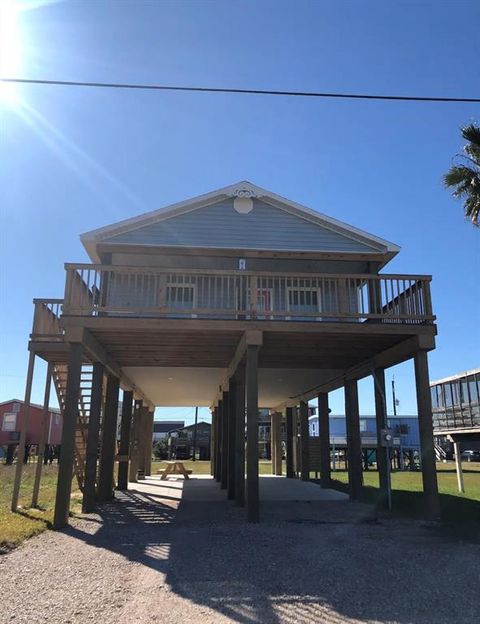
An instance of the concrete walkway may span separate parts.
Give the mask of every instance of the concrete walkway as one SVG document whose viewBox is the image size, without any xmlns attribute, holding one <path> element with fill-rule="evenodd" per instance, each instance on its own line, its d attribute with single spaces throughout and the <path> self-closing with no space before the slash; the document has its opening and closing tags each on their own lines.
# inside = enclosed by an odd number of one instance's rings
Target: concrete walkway
<svg viewBox="0 0 480 624">
<path fill-rule="evenodd" d="M 181 476 L 172 476 L 162 481 L 159 476 L 152 476 L 131 486 L 135 490 L 180 501 L 215 502 L 224 502 L 226 498 L 226 493 L 210 475 L 195 475 L 186 480 Z M 349 496 L 334 489 L 323 489 L 313 482 L 303 482 L 297 479 L 288 479 L 284 477 L 271 475 L 261 475 L 259 479 L 260 487 L 260 501 L 347 501 Z"/>
</svg>

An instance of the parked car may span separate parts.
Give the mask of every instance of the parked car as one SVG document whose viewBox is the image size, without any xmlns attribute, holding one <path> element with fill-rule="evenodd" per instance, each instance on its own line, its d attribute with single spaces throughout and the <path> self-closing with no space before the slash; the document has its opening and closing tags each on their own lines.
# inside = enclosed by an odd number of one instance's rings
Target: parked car
<svg viewBox="0 0 480 624">
<path fill-rule="evenodd" d="M 469 462 L 474 461 L 480 461 L 480 450 L 464 450 L 461 454 L 461 459 Z"/>
</svg>

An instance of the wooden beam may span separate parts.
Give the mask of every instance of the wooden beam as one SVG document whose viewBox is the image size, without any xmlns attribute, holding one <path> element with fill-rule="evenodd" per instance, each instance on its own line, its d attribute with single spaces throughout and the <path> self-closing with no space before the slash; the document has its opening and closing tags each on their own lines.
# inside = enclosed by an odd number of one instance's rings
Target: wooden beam
<svg viewBox="0 0 480 624">
<path fill-rule="evenodd" d="M 48 440 L 49 420 L 49 408 L 51 384 L 53 367 L 53 363 L 48 363 L 46 376 L 44 400 L 43 404 L 40 437 L 37 455 L 37 462 L 35 472 L 35 478 L 34 482 L 31 507 L 37 507 L 38 503 L 38 498 L 44 457 L 46 444 Z"/>
<path fill-rule="evenodd" d="M 318 393 L 318 416 L 320 443 L 320 464 L 321 486 L 327 488 L 331 486 L 331 472 L 330 449 L 330 433 L 328 393 Z"/>
<path fill-rule="evenodd" d="M 286 410 L 286 474 L 287 478 L 295 478 L 294 463 L 294 431 L 293 424 L 294 420 L 293 415 L 293 407 L 287 407 Z"/>
<path fill-rule="evenodd" d="M 220 479 L 221 488 L 226 490 L 228 486 L 228 469 L 229 463 L 228 458 L 229 446 L 228 442 L 229 432 L 229 393 L 224 390 L 222 401 L 222 430 L 221 451 L 222 455 L 221 474 L 221 481 Z"/>
<path fill-rule="evenodd" d="M 419 349 L 430 350 L 435 349 L 435 340 L 433 335 L 422 335 L 418 336 L 413 336 L 383 351 L 375 357 L 368 358 L 360 364 L 345 370 L 328 380 L 295 396 L 290 397 L 273 409 L 281 411 L 287 407 L 293 407 L 298 404 L 300 400 L 307 401 L 312 400 L 317 396 L 319 392 L 331 392 L 343 387 L 345 379 L 354 379 L 358 380 L 370 375 L 375 368 L 386 368 L 395 365 L 412 358 Z"/>
<path fill-rule="evenodd" d="M 229 401 L 228 412 L 228 463 L 227 490 L 228 500 L 235 500 L 235 456 L 236 444 L 235 440 L 236 436 L 236 410 L 237 400 L 236 396 L 237 390 L 237 383 L 234 375 L 230 380 L 228 396 Z"/>
<path fill-rule="evenodd" d="M 216 467 L 217 465 L 216 474 L 216 481 L 220 483 L 221 482 L 222 466 L 223 459 L 222 454 L 222 449 L 223 427 L 224 422 L 223 417 L 223 401 L 220 400 L 216 408 L 217 412 L 217 439 L 216 454 L 217 458 Z"/>
<path fill-rule="evenodd" d="M 253 320 L 187 319 L 183 319 L 124 317 L 67 317 L 61 317 L 62 326 L 66 328 L 80 325 L 91 330 L 102 329 L 126 331 L 144 330 L 173 332 L 180 331 L 194 332 L 199 331 L 210 331 L 217 332 L 232 331 L 237 332 L 258 331 L 262 333 L 267 332 L 291 332 L 321 334 L 336 334 L 343 335 L 347 334 L 368 335 L 391 334 L 403 334 L 407 336 L 426 334 L 437 334 L 435 325 L 388 323 L 323 322 L 312 322 Z"/>
<path fill-rule="evenodd" d="M 146 464 L 147 431 L 148 422 L 149 408 L 145 405 L 143 405 L 139 413 L 138 447 L 138 455 L 137 478 L 139 480 L 145 480 Z"/>
<path fill-rule="evenodd" d="M 93 335 L 87 328 L 76 325 L 68 325 L 65 330 L 65 342 L 81 342 L 93 361 L 100 361 L 105 367 L 107 372 L 119 378 L 122 388 L 133 390 L 136 396 L 141 399 L 150 409 L 154 409 L 154 404 L 145 394 L 141 388 L 135 385 L 123 371 L 116 361 L 111 357 L 105 348 Z"/>
<path fill-rule="evenodd" d="M 221 384 L 218 392 L 214 400 L 212 406 L 216 405 L 221 398 L 221 393 L 224 391 L 228 391 L 230 379 L 234 376 L 239 364 L 244 358 L 248 345 L 254 345 L 261 346 L 263 343 L 263 332 L 256 330 L 248 330 L 244 332 L 236 349 L 235 354 L 228 367 L 224 378 Z"/>
<path fill-rule="evenodd" d="M 130 456 L 129 479 L 130 482 L 136 482 L 138 481 L 137 477 L 139 464 L 139 450 L 141 426 L 142 402 L 141 400 L 136 400 L 135 399 L 131 432 L 130 447 Z"/>
<path fill-rule="evenodd" d="M 308 403 L 303 401 L 300 404 L 300 440 L 301 454 L 300 452 L 301 460 L 301 481 L 309 481 L 310 466 L 309 459 L 309 426 Z"/>
<path fill-rule="evenodd" d="M 31 350 L 29 356 L 23 413 L 22 424 L 17 452 L 17 460 L 12 498 L 11 509 L 13 512 L 17 512 L 18 503 L 25 453 L 25 447 L 28 428 L 30 404 L 32 386 L 35 360 L 35 353 Z"/>
<path fill-rule="evenodd" d="M 93 366 L 92 385 L 92 391 L 87 436 L 85 470 L 84 487 L 82 505 L 82 511 L 87 514 L 94 509 L 95 503 L 95 495 L 97 475 L 97 469 L 98 451 L 100 435 L 100 426 L 102 402 L 103 398 L 104 365 L 99 362 L 95 362 Z"/>
<path fill-rule="evenodd" d="M 461 458 L 460 443 L 458 439 L 453 439 L 454 450 L 454 454 L 456 470 L 458 491 L 463 494 L 465 491 L 462 467 Z"/>
<path fill-rule="evenodd" d="M 247 492 L 246 500 L 247 504 L 247 518 L 249 522 L 259 522 L 259 478 L 258 455 L 258 349 L 258 345 L 248 345 L 246 355 L 246 391 L 247 413 Z"/>
<path fill-rule="evenodd" d="M 346 380 L 345 385 L 345 405 L 347 432 L 348 473 L 349 477 L 349 495 L 352 500 L 360 500 L 363 482 L 362 455 L 359 416 L 358 387 L 356 380 Z"/>
<path fill-rule="evenodd" d="M 145 442 L 145 476 L 151 476 L 152 457 L 153 435 L 153 428 L 154 412 L 148 409 L 146 417 Z"/>
<path fill-rule="evenodd" d="M 133 391 L 124 391 L 123 394 L 121 420 L 120 437 L 119 454 L 121 458 L 119 461 L 118 473 L 117 490 L 127 491 L 128 487 L 129 453 L 130 443 L 130 436 L 132 421 L 133 395 Z"/>
<path fill-rule="evenodd" d="M 279 412 L 275 412 L 273 416 L 273 421 L 275 424 L 275 429 L 273 437 L 275 441 L 275 447 L 274 451 L 275 457 L 275 475 L 280 476 L 283 474 L 282 469 L 282 458 L 283 454 L 281 429 L 282 425 L 282 414 Z"/>
<path fill-rule="evenodd" d="M 119 387 L 119 378 L 112 374 L 107 375 L 107 382 L 104 414 L 102 426 L 102 438 L 97 498 L 101 501 L 107 501 L 112 499 L 114 495 L 114 472 L 115 452 L 117 429 L 118 403 Z"/>
<path fill-rule="evenodd" d="M 388 447 L 383 446 L 381 431 L 388 427 L 385 386 L 385 374 L 383 368 L 376 368 L 373 373 L 376 421 L 377 441 L 377 446 L 376 450 L 377 458 L 377 465 L 379 480 L 379 506 L 384 508 L 388 507 L 389 485 L 389 454 Z"/>
<path fill-rule="evenodd" d="M 235 426 L 236 431 L 235 436 L 235 506 L 245 506 L 245 389 L 245 363 L 240 363 L 237 367 L 235 375 L 236 385 Z"/>
<path fill-rule="evenodd" d="M 414 362 L 418 415 L 422 471 L 424 498 L 424 509 L 425 517 L 429 520 L 439 520 L 441 515 L 439 498 L 434 447 L 431 396 L 429 384 L 428 358 L 426 351 L 418 351 L 414 357 Z"/>
<path fill-rule="evenodd" d="M 80 390 L 80 381 L 83 356 L 83 346 L 79 343 L 71 343 L 70 348 L 64 412 L 63 417 L 61 444 L 61 451 L 59 462 L 56 494 L 53 525 L 56 530 L 68 526 L 72 478 L 74 463 L 75 432 L 78 419 L 79 409 L 78 399 Z"/>
<path fill-rule="evenodd" d="M 210 475 L 215 478 L 215 454 L 216 432 L 216 410 L 211 408 L 211 424 L 210 447 Z"/>
</svg>

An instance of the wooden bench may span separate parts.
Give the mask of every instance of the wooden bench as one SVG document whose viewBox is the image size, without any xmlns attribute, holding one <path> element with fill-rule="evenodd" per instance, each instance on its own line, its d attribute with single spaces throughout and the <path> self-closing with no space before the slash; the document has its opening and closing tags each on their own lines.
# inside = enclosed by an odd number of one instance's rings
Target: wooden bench
<svg viewBox="0 0 480 624">
<path fill-rule="evenodd" d="M 167 461 L 165 469 L 159 469 L 156 474 L 161 474 L 161 480 L 166 480 L 169 475 L 180 474 L 184 476 L 184 479 L 188 480 L 192 470 L 186 470 L 183 461 Z"/>
</svg>

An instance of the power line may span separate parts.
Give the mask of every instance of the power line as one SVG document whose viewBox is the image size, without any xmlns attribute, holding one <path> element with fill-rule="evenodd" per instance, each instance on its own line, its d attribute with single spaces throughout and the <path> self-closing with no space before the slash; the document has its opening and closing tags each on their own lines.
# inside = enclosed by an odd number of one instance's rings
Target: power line
<svg viewBox="0 0 480 624">
<path fill-rule="evenodd" d="M 324 98 L 392 101 L 436 102 L 447 103 L 480 103 L 480 98 L 419 96 L 399 95 L 379 95 L 352 93 L 342 93 L 274 90 L 258 89 L 225 88 L 152 84 L 118 83 L 92 82 L 34 79 L 12 78 L 2 78 L 3 82 L 11 83 L 77 87 L 143 90 L 214 93 L 257 95 L 297 97 Z"/>
</svg>

